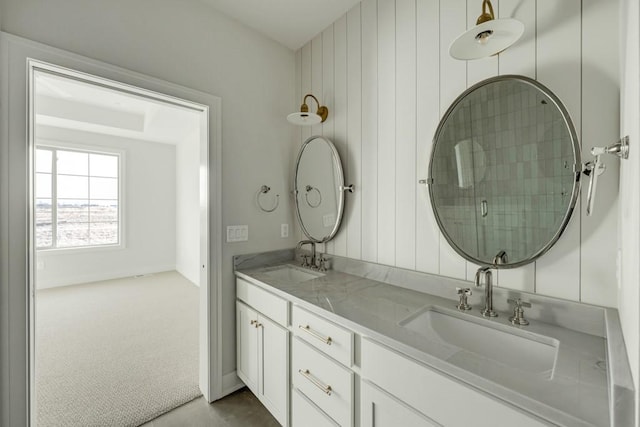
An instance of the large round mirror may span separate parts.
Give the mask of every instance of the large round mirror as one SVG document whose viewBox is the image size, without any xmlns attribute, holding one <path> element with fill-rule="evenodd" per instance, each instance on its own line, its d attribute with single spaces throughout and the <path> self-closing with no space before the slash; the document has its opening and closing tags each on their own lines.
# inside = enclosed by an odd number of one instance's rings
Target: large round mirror
<svg viewBox="0 0 640 427">
<path fill-rule="evenodd" d="M 311 240 L 317 243 L 325 242 L 334 237 L 339 228 L 342 217 L 344 204 L 344 177 L 339 154 L 331 141 L 321 136 L 312 136 L 303 143 L 297 158 L 294 180 L 294 187 L 295 203 L 298 220 L 305 235 Z"/>
<path fill-rule="evenodd" d="M 436 131 L 429 168 L 429 194 L 437 222 L 443 234 L 452 247 L 467 260 L 482 265 L 496 265 L 502 268 L 517 267 L 531 262 L 543 254 L 556 242 L 567 225 L 578 197 L 581 159 L 576 132 L 567 112 L 557 97 L 548 89 L 534 80 L 520 76 L 500 76 L 483 81 L 470 88 L 454 101 L 445 114 Z"/>
</svg>

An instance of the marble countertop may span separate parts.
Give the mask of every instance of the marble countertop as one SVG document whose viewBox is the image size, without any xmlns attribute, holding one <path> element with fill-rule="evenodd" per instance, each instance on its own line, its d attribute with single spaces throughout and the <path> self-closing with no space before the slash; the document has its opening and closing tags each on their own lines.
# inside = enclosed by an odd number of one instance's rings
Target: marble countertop
<svg viewBox="0 0 640 427">
<path fill-rule="evenodd" d="M 455 315 L 470 316 L 478 322 L 494 322 L 515 328 L 507 321 L 511 313 L 499 310 L 499 318 L 485 319 L 479 314 L 478 305 L 461 315 L 454 307 L 454 300 L 338 271 L 327 271 L 324 276 L 298 283 L 275 279 L 267 273 L 277 267 L 270 266 L 236 270 L 236 275 L 287 299 L 300 306 L 345 326 L 364 337 L 368 337 L 387 345 L 433 368 L 470 386 L 508 402 L 554 425 L 575 426 L 610 426 L 607 362 L 607 340 L 601 335 L 582 332 L 540 321 L 531 320 L 531 325 L 519 328 L 525 334 L 539 334 L 559 341 L 556 363 L 552 372 L 529 372 L 464 351 L 452 352 L 450 347 L 401 326 L 400 322 L 427 306 L 435 306 L 443 310 L 452 310 Z"/>
<path fill-rule="evenodd" d="M 351 329 L 362 337 L 369 337 L 468 385 L 512 404 L 553 425 L 574 426 L 611 426 L 610 419 L 623 419 L 626 415 L 610 418 L 610 408 L 609 395 L 612 391 L 608 376 L 620 376 L 620 372 L 607 372 L 607 353 L 615 350 L 605 337 L 608 330 L 607 319 L 611 317 L 610 309 L 544 298 L 538 304 L 559 304 L 552 308 L 542 308 L 539 313 L 550 312 L 551 316 L 531 312 L 531 325 L 524 327 L 510 325 L 508 319 L 512 312 L 505 311 L 508 306 L 498 305 L 499 318 L 487 319 L 480 315 L 480 292 L 475 292 L 473 299 L 474 309 L 461 314 L 455 308 L 455 297 L 445 298 L 451 291 L 451 279 L 432 275 L 421 277 L 427 293 L 382 282 L 394 274 L 393 269 L 375 272 L 376 267 L 368 268 L 369 274 L 381 280 L 375 280 L 365 275 L 362 262 L 345 269 L 353 274 L 329 269 L 323 276 L 301 282 L 274 279 L 268 272 L 290 262 L 277 260 L 266 267 L 257 267 L 250 262 L 236 264 L 236 275 L 304 308 Z M 551 338 L 559 341 L 557 357 L 553 371 L 529 372 L 464 351 L 452 352 L 451 348 L 401 326 L 400 322 L 429 306 L 434 306 L 441 310 L 450 310 L 454 316 L 469 316 L 475 322 L 496 322 L 503 327 L 520 328 L 519 334 L 529 334 Z M 563 313 L 570 312 L 569 321 L 561 319 Z M 567 322 L 571 325 L 587 324 L 587 327 L 567 327 Z M 403 272 L 398 276 L 415 281 Z M 557 318 L 558 322 L 542 321 Z M 580 317 L 580 323 L 570 319 Z"/>
</svg>

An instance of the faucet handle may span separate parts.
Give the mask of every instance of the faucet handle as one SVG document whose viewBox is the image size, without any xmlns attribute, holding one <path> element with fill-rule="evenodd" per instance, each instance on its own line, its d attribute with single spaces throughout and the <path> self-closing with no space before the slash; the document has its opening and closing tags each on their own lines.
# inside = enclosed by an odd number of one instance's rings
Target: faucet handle
<svg viewBox="0 0 640 427">
<path fill-rule="evenodd" d="M 466 310 L 470 310 L 471 308 L 467 301 L 468 296 L 472 295 L 471 289 L 469 288 L 461 288 L 457 287 L 456 290 L 458 296 L 459 294 L 459 302 L 456 306 L 457 309 L 462 311 Z"/>
<path fill-rule="evenodd" d="M 319 261 L 318 271 L 322 272 L 326 272 L 327 271 L 327 267 L 328 259 L 321 255 L 319 256 L 318 263 Z"/>
<path fill-rule="evenodd" d="M 302 261 L 301 267 L 309 267 L 309 263 L 308 258 L 309 260 L 309 255 L 301 255 Z"/>
<path fill-rule="evenodd" d="M 509 303 L 515 304 L 516 307 L 525 307 L 529 308 L 532 306 L 531 303 L 524 301 L 519 298 L 513 299 L 512 300 L 511 298 L 506 301 Z"/>
<path fill-rule="evenodd" d="M 515 299 L 508 299 L 507 302 L 515 304 L 514 310 L 514 314 L 509 319 L 510 322 L 515 325 L 519 325 L 524 326 L 529 325 L 529 321 L 525 319 L 524 315 L 524 311 L 521 307 L 526 307 L 530 308 L 532 306 L 530 302 L 523 301 L 519 298 Z"/>
</svg>

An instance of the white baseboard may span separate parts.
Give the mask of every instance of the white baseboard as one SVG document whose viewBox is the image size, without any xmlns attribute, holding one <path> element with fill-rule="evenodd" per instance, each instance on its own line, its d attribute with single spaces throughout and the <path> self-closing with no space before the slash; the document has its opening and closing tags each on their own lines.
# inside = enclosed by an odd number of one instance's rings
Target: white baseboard
<svg viewBox="0 0 640 427">
<path fill-rule="evenodd" d="M 236 374 L 236 371 L 223 375 L 222 382 L 222 395 L 225 396 L 230 394 L 240 389 L 245 386 L 245 385 Z"/>
<path fill-rule="evenodd" d="M 43 289 L 89 283 L 135 276 L 175 270 L 175 265 L 158 265 L 143 268 L 127 269 L 116 271 L 104 271 L 88 274 L 67 276 L 63 278 L 58 277 L 55 281 L 43 280 L 37 280 L 37 289 Z"/>
</svg>

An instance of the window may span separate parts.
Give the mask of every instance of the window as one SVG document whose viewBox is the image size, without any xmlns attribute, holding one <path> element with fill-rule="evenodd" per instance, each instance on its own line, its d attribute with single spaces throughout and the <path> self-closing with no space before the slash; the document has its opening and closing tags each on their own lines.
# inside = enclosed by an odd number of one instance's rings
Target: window
<svg viewBox="0 0 640 427">
<path fill-rule="evenodd" d="M 36 172 L 35 183 L 36 205 L 35 211 L 36 223 L 36 249 L 45 249 L 90 247 L 120 244 L 120 230 L 121 226 L 120 209 L 120 155 L 116 154 L 38 146 L 36 150 Z"/>
</svg>

